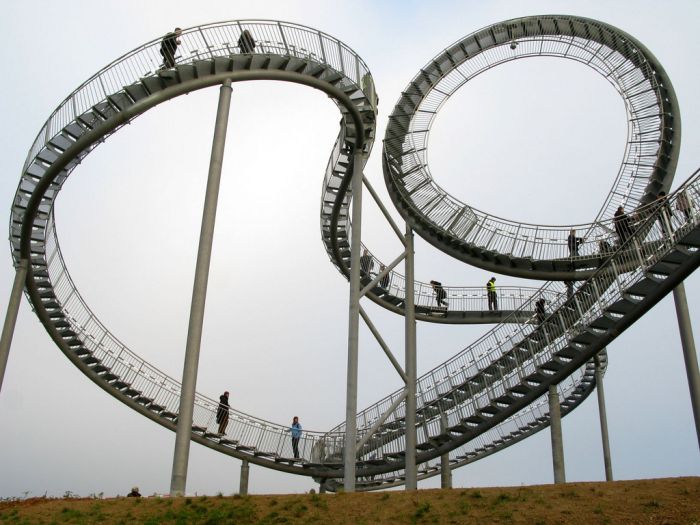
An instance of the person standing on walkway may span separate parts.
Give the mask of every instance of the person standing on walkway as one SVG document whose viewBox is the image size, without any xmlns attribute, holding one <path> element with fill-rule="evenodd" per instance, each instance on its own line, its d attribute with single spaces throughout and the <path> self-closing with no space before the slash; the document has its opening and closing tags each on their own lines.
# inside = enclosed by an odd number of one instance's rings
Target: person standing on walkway
<svg viewBox="0 0 700 525">
<path fill-rule="evenodd" d="M 488 305 L 489 311 L 497 311 L 498 307 L 497 294 L 495 282 L 496 282 L 496 279 L 493 275 L 490 280 L 486 284 L 487 295 L 488 301 Z"/>
<path fill-rule="evenodd" d="M 567 239 L 567 243 L 569 251 L 571 257 L 580 255 L 578 251 L 580 246 L 583 242 L 583 238 L 576 236 L 576 229 L 571 229 L 569 235 Z"/>
<path fill-rule="evenodd" d="M 226 432 L 226 428 L 228 423 L 229 417 L 229 392 L 225 391 L 220 397 L 220 402 L 217 411 L 216 417 L 216 421 L 219 425 L 218 430 L 218 435 L 224 435 Z"/>
<path fill-rule="evenodd" d="M 163 38 L 161 44 L 160 53 L 163 58 L 163 69 L 169 69 L 175 67 L 175 53 L 178 46 L 181 42 L 179 38 L 182 32 L 182 28 L 176 27 L 174 31 L 166 34 Z"/>
<path fill-rule="evenodd" d="M 300 439 L 302 435 L 302 427 L 297 416 L 294 416 L 293 419 L 292 424 L 289 430 L 291 432 L 291 436 L 292 446 L 294 457 L 296 459 L 300 458 L 299 449 L 298 447 Z"/>
</svg>

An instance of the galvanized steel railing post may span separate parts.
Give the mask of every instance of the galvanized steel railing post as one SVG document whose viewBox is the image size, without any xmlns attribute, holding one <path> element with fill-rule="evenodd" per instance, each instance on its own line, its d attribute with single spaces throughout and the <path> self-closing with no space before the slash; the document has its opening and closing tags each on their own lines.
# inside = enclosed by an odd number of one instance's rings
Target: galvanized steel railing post
<svg viewBox="0 0 700 525">
<path fill-rule="evenodd" d="M 231 97 L 231 79 L 221 85 L 215 126 L 200 236 L 189 323 L 176 435 L 170 491 L 171 496 L 180 496 L 185 494 L 188 460 L 193 418 L 198 364 L 206 297 L 217 205 Z"/>
</svg>

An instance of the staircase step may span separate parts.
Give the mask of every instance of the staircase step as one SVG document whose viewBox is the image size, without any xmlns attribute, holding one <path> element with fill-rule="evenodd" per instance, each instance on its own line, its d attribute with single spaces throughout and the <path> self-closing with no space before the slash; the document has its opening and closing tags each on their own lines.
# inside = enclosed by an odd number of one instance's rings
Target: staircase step
<svg viewBox="0 0 700 525">
<path fill-rule="evenodd" d="M 81 361 L 86 364 L 88 365 L 95 364 L 100 362 L 100 360 L 93 355 L 92 354 L 88 354 L 83 357 L 81 357 Z"/>
</svg>

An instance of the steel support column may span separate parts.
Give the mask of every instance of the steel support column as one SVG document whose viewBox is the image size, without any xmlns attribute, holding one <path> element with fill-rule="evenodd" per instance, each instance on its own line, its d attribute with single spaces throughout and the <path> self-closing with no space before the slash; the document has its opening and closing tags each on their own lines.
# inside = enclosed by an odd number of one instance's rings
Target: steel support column
<svg viewBox="0 0 700 525">
<path fill-rule="evenodd" d="M 360 279 L 361 222 L 362 210 L 362 151 L 357 147 L 353 155 L 352 202 L 351 262 L 350 275 L 348 354 L 346 393 L 346 424 L 344 458 L 344 491 L 349 492 L 355 492 L 355 487 L 357 424 L 356 426 L 358 375 L 359 319 Z"/>
<path fill-rule="evenodd" d="M 221 86 L 215 125 L 198 251 L 192 297 L 180 400 L 170 491 L 171 496 L 180 496 L 185 494 L 190 442 L 192 429 L 195 392 L 208 280 L 220 182 L 231 98 L 231 79 L 226 79 Z"/>
<path fill-rule="evenodd" d="M 603 382 L 603 376 L 602 369 L 598 355 L 594 356 L 595 368 L 595 373 L 596 387 L 598 403 L 602 442 L 604 458 L 604 462 L 606 481 L 613 481 L 613 477 L 609 439 L 607 420 L 605 401 Z"/>
<path fill-rule="evenodd" d="M 5 372 L 17 317 L 28 269 L 28 259 L 21 259 L 17 268 L 7 310 L 1 338 L 0 339 L 0 390 L 1 392 Z"/>
<path fill-rule="evenodd" d="M 682 282 L 675 288 L 673 293 L 682 345 L 690 395 L 693 412 L 697 439 L 700 448 L 700 376 L 696 351 L 685 290 Z"/>
<path fill-rule="evenodd" d="M 244 496 L 248 495 L 249 471 L 250 471 L 249 462 L 246 460 L 242 460 L 240 476 L 240 480 L 239 495 Z"/>
<path fill-rule="evenodd" d="M 416 327 L 414 301 L 414 238 L 412 230 L 407 224 L 405 238 L 406 242 L 405 277 L 406 289 L 405 296 L 405 361 L 404 370 L 407 377 L 406 413 L 405 418 L 405 487 L 407 491 L 417 490 L 416 445 L 417 441 L 416 420 L 416 392 L 417 370 L 416 343 Z"/>
<path fill-rule="evenodd" d="M 550 428 L 551 438 L 554 479 L 554 484 L 565 483 L 565 469 L 560 407 L 559 400 L 559 396 L 557 390 L 557 385 L 550 385 L 549 390 L 549 397 Z"/>
<path fill-rule="evenodd" d="M 441 454 L 441 489 L 452 489 L 452 476 L 450 464 L 449 459 L 449 453 Z M 446 414 L 443 411 L 441 414 L 441 433 L 445 434 L 448 433 L 448 423 Z"/>
</svg>

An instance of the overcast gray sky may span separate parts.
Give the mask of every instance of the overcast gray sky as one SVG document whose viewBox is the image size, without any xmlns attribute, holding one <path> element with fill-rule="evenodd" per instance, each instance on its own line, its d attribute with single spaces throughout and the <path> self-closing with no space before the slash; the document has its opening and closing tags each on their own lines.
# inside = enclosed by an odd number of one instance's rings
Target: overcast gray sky
<svg viewBox="0 0 700 525">
<path fill-rule="evenodd" d="M 305 429 L 326 430 L 344 419 L 348 285 L 327 259 L 320 238 L 318 213 L 323 172 L 338 129 L 339 112 L 325 95 L 301 86 L 259 82 L 234 85 L 197 389 L 212 398 L 229 389 L 235 408 L 282 424 L 298 414 Z M 306 1 L 202 2 L 122 1 L 53 3 L 47 1 L 7 2 L 0 23 L 0 57 L 5 71 L 0 108 L 3 117 L 0 192 L 7 216 L 28 148 L 51 111 L 78 85 L 116 57 L 175 28 L 233 19 L 278 19 L 314 27 L 344 41 L 364 59 L 373 74 L 380 98 L 378 139 L 401 90 L 427 61 L 449 44 L 490 23 L 531 14 L 574 14 L 603 20 L 637 37 L 658 57 L 673 82 L 682 111 L 683 143 L 675 187 L 700 166 L 700 104 L 697 100 L 700 3 L 689 1 L 586 1 L 310 2 Z M 181 377 L 194 266 L 218 89 L 209 89 L 162 104 L 123 129 L 98 148 L 74 171 L 55 205 L 59 236 L 70 273 L 88 304 L 111 331 L 141 356 L 177 379 Z M 585 222 L 594 218 L 612 183 L 624 151 L 626 125 L 622 101 L 609 83 L 579 64 L 553 59 L 533 59 L 500 66 L 467 85 L 443 107 L 432 131 L 429 157 L 434 178 L 459 199 L 507 218 L 550 224 Z M 55 347 L 25 300 L 22 305 L 0 399 L 0 496 L 124 493 L 135 483 L 147 494 L 168 492 L 175 435 L 126 408 L 78 372 Z M 612 344 L 605 386 L 615 479 L 700 475 L 700 460 L 672 300 L 669 296 Z M 546 483 L 553 481 L 548 431 L 454 473 L 454 486 L 489 486 Z M 596 402 L 593 396 L 562 422 L 568 481 L 603 480 L 604 474 Z M 188 493 L 237 492 L 240 462 L 195 444 L 191 445 Z M 419 374 L 446 360 L 489 328 L 418 325 Z M 361 336 L 359 407 L 366 406 L 401 385 L 393 369 L 366 331 Z M 490 275 L 452 260 L 420 240 L 417 244 L 417 279 L 439 279 L 447 285 L 483 285 Z M 385 260 L 397 256 L 400 247 L 370 201 L 365 199 L 363 240 Z M 314 486 L 312 480 L 252 467 L 250 485 L 252 493 L 303 492 Z M 368 308 L 397 355 L 402 355 L 403 320 L 368 304 Z M 4 265 L 0 265 L 0 304 L 6 304 L 14 274 L 8 248 Z M 379 140 L 365 173 L 384 197 Z M 695 274 L 686 281 L 693 321 L 700 310 L 700 281 Z M 502 276 L 501 285 L 538 284 Z M 419 487 L 439 486 L 437 477 Z"/>
</svg>

